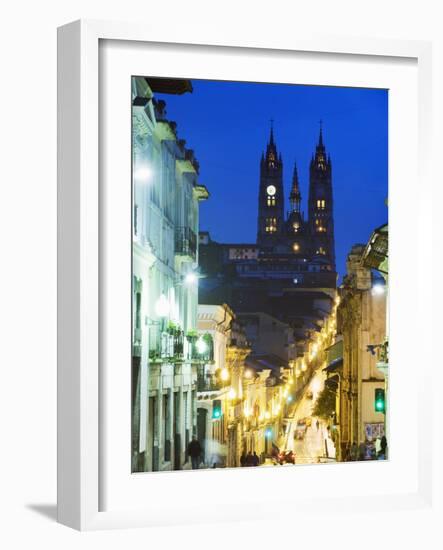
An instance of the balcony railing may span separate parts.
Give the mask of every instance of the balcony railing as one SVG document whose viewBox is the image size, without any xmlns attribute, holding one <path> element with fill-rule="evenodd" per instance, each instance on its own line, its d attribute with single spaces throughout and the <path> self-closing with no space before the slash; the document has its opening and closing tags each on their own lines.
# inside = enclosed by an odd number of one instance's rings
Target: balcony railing
<svg viewBox="0 0 443 550">
<path fill-rule="evenodd" d="M 221 389 L 221 386 L 213 375 L 201 373 L 199 372 L 197 376 L 197 391 L 202 392 L 217 391 Z"/>
<path fill-rule="evenodd" d="M 184 361 L 184 332 L 175 330 L 173 333 L 163 332 L 161 333 L 159 342 L 155 346 L 150 348 L 149 357 L 152 362 L 159 361 L 157 362 L 168 361 Z"/>
<path fill-rule="evenodd" d="M 189 257 L 190 259 L 195 260 L 197 252 L 197 237 L 195 233 L 188 227 L 178 227 L 175 231 L 175 250 L 177 255 Z"/>
</svg>

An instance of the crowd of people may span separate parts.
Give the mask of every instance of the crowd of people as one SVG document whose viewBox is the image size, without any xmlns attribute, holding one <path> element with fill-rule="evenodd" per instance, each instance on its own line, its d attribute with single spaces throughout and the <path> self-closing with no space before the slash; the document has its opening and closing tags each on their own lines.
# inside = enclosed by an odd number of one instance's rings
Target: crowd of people
<svg viewBox="0 0 443 550">
<path fill-rule="evenodd" d="M 199 469 L 202 459 L 203 450 L 199 442 L 195 436 L 193 436 L 187 447 L 187 452 L 191 460 L 192 469 Z M 255 451 L 251 452 L 242 451 L 243 452 L 240 458 L 240 465 L 243 467 L 256 466 L 260 466 L 260 459 Z M 211 460 L 212 467 L 214 468 L 218 467 L 217 464 L 217 460 Z"/>
<path fill-rule="evenodd" d="M 240 464 L 242 467 L 253 466 L 259 466 L 260 462 L 260 460 L 258 456 L 255 451 L 251 453 L 251 452 L 246 453 L 244 450 L 240 458 Z"/>
<path fill-rule="evenodd" d="M 383 460 L 387 459 L 387 438 L 384 436 L 373 441 L 366 440 L 358 445 L 354 442 L 346 448 L 343 460 L 348 461 Z"/>
</svg>

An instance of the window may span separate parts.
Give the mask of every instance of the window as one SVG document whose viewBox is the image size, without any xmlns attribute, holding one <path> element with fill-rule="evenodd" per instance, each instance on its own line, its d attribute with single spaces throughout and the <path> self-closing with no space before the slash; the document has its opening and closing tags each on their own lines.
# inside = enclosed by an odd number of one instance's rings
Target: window
<svg viewBox="0 0 443 550">
<path fill-rule="evenodd" d="M 267 199 L 267 206 L 275 206 L 276 203 L 275 196 L 268 196 Z"/>
<path fill-rule="evenodd" d="M 137 232 L 138 216 L 138 205 L 136 204 L 134 204 L 133 217 L 134 235 L 137 236 Z"/>
<path fill-rule="evenodd" d="M 141 326 L 141 294 L 140 292 L 136 292 L 136 296 L 135 319 L 135 328 L 140 330 Z"/>
<path fill-rule="evenodd" d="M 317 254 L 324 255 L 326 254 L 325 248 L 321 246 L 321 247 L 318 248 L 316 252 Z"/>
<path fill-rule="evenodd" d="M 266 218 L 266 222 L 265 231 L 269 233 L 272 233 L 277 231 L 277 218 L 273 217 L 269 217 L 271 218 Z"/>
<path fill-rule="evenodd" d="M 299 243 L 295 242 L 294 242 L 292 247 L 294 252 L 298 252 L 300 250 L 300 246 Z"/>
<path fill-rule="evenodd" d="M 326 206 L 326 202 L 325 199 L 317 199 L 316 205 L 318 210 L 324 210 Z"/>
<path fill-rule="evenodd" d="M 293 226 L 294 233 L 297 233 L 300 227 L 300 226 L 299 222 L 295 222 L 294 221 Z"/>
</svg>

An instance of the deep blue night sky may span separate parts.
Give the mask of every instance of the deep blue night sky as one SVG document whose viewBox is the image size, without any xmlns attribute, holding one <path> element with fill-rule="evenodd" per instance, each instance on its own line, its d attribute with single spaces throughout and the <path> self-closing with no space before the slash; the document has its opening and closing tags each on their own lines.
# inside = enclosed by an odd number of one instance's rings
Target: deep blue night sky
<svg viewBox="0 0 443 550">
<path fill-rule="evenodd" d="M 200 229 L 209 231 L 213 239 L 222 242 L 255 242 L 256 238 L 260 156 L 269 139 L 270 119 L 274 119 L 274 133 L 278 151 L 282 153 L 284 168 L 284 185 L 287 204 L 295 159 L 297 163 L 302 196 L 302 211 L 307 211 L 309 161 L 318 140 L 320 118 L 323 122 L 324 143 L 332 161 L 337 269 L 340 275 L 345 274 L 345 258 L 353 244 L 367 241 L 374 228 L 386 223 L 388 214 L 385 202 L 388 184 L 388 91 L 382 90 L 192 80 L 194 92 L 180 96 L 156 95 L 166 101 L 168 118 L 178 123 L 178 137 L 186 139 L 186 146 L 193 149 L 200 164 L 200 181 L 207 186 L 211 196 L 200 208 Z"/>
</svg>

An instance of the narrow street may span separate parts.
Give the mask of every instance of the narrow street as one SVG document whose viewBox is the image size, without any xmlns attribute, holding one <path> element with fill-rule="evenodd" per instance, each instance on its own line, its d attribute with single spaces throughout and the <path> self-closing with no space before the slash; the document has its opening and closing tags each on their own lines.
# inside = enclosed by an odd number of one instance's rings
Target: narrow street
<svg viewBox="0 0 443 550">
<path fill-rule="evenodd" d="M 310 382 L 307 386 L 300 401 L 294 407 L 292 414 L 292 418 L 287 433 L 282 441 L 280 442 L 281 450 L 292 450 L 295 454 L 295 458 L 296 464 L 305 464 L 330 462 L 335 460 L 335 449 L 332 441 L 329 437 L 325 422 L 312 416 L 312 412 L 318 394 L 323 388 L 325 376 L 320 367 L 314 374 Z M 307 427 L 304 437 L 296 440 L 295 435 L 297 422 L 302 419 L 311 419 L 311 425 Z M 319 422 L 319 428 L 316 427 L 317 419 Z M 312 398 L 308 397 L 312 391 Z"/>
</svg>

